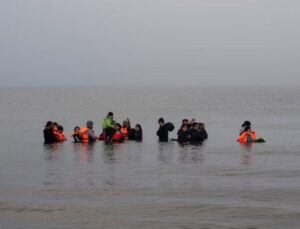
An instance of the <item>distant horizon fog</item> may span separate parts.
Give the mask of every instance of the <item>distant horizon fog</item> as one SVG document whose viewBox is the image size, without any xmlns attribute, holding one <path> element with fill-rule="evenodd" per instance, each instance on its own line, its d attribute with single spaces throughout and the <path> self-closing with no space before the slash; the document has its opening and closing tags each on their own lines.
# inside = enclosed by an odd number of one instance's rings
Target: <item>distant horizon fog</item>
<svg viewBox="0 0 300 229">
<path fill-rule="evenodd" d="M 5 0 L 0 2 L 0 87 L 88 86 L 170 86 L 174 87 L 183 86 L 224 87 L 233 86 L 300 86 L 300 26 L 299 1 L 267 0 L 197 0 L 176 1 L 172 0 L 152 1 L 124 0 L 80 0 L 64 1 L 56 0 L 48 1 L 28 0 L 24 1 L 12 0 Z"/>
</svg>

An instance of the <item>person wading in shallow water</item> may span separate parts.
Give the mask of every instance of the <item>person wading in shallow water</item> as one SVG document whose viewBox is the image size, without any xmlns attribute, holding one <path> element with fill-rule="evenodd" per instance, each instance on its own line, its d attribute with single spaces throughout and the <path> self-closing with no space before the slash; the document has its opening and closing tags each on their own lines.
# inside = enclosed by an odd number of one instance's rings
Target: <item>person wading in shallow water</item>
<svg viewBox="0 0 300 229">
<path fill-rule="evenodd" d="M 237 141 L 241 143 L 247 144 L 255 142 L 256 138 L 256 133 L 253 131 L 252 130 L 250 126 L 246 126 L 243 131 L 240 135 Z"/>
<path fill-rule="evenodd" d="M 79 132 L 82 137 L 82 143 L 92 143 L 96 141 L 97 140 L 97 136 L 96 136 L 94 131 L 93 128 L 93 122 L 91 121 L 87 121 L 86 126 L 85 128 L 81 128 Z"/>
<path fill-rule="evenodd" d="M 53 123 L 50 121 L 48 121 L 45 126 L 45 129 L 43 130 L 44 138 L 44 143 L 47 144 L 51 144 L 57 142 L 58 142 L 58 138 L 57 137 L 54 133 L 53 128 Z"/>
<path fill-rule="evenodd" d="M 169 131 L 173 131 L 174 129 L 175 128 L 173 124 L 169 122 L 167 123 L 166 124 L 163 118 L 159 118 L 158 122 L 159 126 L 159 128 L 156 133 L 159 138 L 159 141 L 162 142 L 168 142 L 169 138 L 168 137 L 168 133 Z"/>
<path fill-rule="evenodd" d="M 113 117 L 114 116 L 112 112 L 109 112 L 108 114 L 103 120 L 102 124 L 104 136 L 106 142 L 110 142 L 114 134 L 115 130 L 114 128 Z"/>
</svg>

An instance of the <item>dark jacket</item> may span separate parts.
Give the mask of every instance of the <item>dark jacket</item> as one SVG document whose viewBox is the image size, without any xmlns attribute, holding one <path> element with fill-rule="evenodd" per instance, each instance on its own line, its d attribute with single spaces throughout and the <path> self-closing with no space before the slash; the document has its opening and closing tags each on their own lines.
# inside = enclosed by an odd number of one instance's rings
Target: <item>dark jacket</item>
<svg viewBox="0 0 300 229">
<path fill-rule="evenodd" d="M 46 128 L 43 130 L 44 138 L 44 143 L 47 144 L 51 144 L 57 142 L 58 142 L 58 138 L 55 136 L 52 128 Z"/>
<path fill-rule="evenodd" d="M 180 129 L 177 133 L 178 137 L 178 143 L 182 144 L 190 142 L 191 138 L 190 140 L 190 135 L 188 131 L 185 132 Z"/>
<path fill-rule="evenodd" d="M 202 129 L 200 132 L 203 139 L 204 140 L 205 140 L 209 137 L 208 136 L 206 129 Z"/>
<path fill-rule="evenodd" d="M 142 141 L 143 139 L 143 135 L 142 131 L 135 131 L 135 140 L 138 141 Z"/>
<path fill-rule="evenodd" d="M 192 142 L 202 142 L 204 140 L 204 136 L 203 135 L 200 131 L 195 129 L 191 129 L 190 131 L 191 139 Z"/>
<path fill-rule="evenodd" d="M 161 126 L 158 130 L 157 133 L 156 133 L 159 138 L 159 141 L 162 142 L 168 142 L 168 136 L 169 128 L 168 128 L 169 126 L 165 124 L 166 125 Z"/>
</svg>

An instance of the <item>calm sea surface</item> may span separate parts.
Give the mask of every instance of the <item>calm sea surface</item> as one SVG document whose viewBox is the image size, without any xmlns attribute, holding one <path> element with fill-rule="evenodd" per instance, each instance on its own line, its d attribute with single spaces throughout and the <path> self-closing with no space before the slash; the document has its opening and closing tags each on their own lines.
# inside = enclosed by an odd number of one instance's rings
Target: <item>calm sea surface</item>
<svg viewBox="0 0 300 229">
<path fill-rule="evenodd" d="M 300 88 L 182 88 L 100 88 L 0 88 L 0 104 L 1 110 L 0 127 L 0 228 L 71 228 L 123 228 L 127 229 L 156 228 L 234 228 L 238 229 L 261 228 L 300 228 Z M 62 124 L 68 137 L 75 125 L 84 126 L 87 120 L 93 120 L 96 132 L 100 133 L 102 119 L 110 111 L 114 111 L 116 121 L 120 122 L 129 117 L 132 124 L 140 123 L 144 131 L 144 139 L 142 143 L 130 142 L 108 146 L 100 142 L 87 146 L 72 143 L 71 139 L 61 144 L 47 146 L 43 144 L 42 130 L 46 121 L 53 120 Z M 202 146 L 188 146 L 180 147 L 176 142 L 158 143 L 155 134 L 158 126 L 157 119 L 161 116 L 175 124 L 176 128 L 169 136 L 175 138 L 182 118 L 194 118 L 205 123 L 210 138 Z M 267 143 L 244 147 L 235 142 L 241 123 L 245 120 L 250 120 L 258 136 L 267 138 Z"/>
</svg>

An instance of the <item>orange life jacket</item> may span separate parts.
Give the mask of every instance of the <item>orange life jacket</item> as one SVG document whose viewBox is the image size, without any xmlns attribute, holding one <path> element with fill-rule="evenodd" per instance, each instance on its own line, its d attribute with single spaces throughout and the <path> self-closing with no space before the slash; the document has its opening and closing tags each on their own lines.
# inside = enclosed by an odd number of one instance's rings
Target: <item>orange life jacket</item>
<svg viewBox="0 0 300 229">
<path fill-rule="evenodd" d="M 121 132 L 125 138 L 126 137 L 128 136 L 128 131 L 127 127 L 123 127 L 121 128 Z"/>
<path fill-rule="evenodd" d="M 253 131 L 246 131 L 248 132 L 244 132 L 242 133 L 237 141 L 241 143 L 251 143 L 255 141 L 256 137 L 256 133 Z"/>
<path fill-rule="evenodd" d="M 79 132 L 81 134 L 82 138 L 82 143 L 89 143 L 89 139 L 88 132 L 90 129 L 85 127 L 86 128 L 81 128 Z"/>
<path fill-rule="evenodd" d="M 54 126 L 53 129 L 53 133 L 59 140 L 59 134 L 58 127 Z"/>
<path fill-rule="evenodd" d="M 58 132 L 58 140 L 61 141 L 65 141 L 66 140 L 65 136 L 63 132 L 61 133 Z"/>
</svg>

